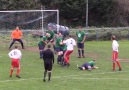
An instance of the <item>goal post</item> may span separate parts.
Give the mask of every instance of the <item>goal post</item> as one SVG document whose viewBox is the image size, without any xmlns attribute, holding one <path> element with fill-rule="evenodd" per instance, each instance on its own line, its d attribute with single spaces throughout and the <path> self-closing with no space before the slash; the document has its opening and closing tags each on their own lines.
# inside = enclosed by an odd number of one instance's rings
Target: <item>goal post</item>
<svg viewBox="0 0 129 90">
<path fill-rule="evenodd" d="M 59 26 L 59 10 L 15 10 L 11 11 L 0 11 L 0 36 L 6 33 L 6 34 L 10 34 L 13 29 L 15 29 L 16 26 L 19 26 L 21 30 L 22 30 L 26 37 L 24 37 L 24 39 L 27 45 L 28 43 L 29 45 L 29 34 L 41 35 L 45 35 L 44 34 L 48 28 L 48 24 L 51 23 L 58 24 Z M 57 30 L 58 31 L 59 31 L 58 27 Z"/>
</svg>

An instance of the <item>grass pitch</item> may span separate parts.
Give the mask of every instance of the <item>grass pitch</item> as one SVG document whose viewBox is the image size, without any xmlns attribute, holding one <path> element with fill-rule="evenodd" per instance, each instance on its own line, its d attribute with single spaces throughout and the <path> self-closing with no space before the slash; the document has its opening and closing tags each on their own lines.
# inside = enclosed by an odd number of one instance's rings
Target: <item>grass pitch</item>
<svg viewBox="0 0 129 90">
<path fill-rule="evenodd" d="M 14 71 L 12 79 L 11 77 L 10 79 L 9 74 L 11 66 L 11 61 L 7 54 L 8 54 L 9 51 L 7 46 L 0 45 L 0 90 L 128 90 L 129 88 L 129 84 L 128 86 L 129 80 L 129 52 L 128 50 L 129 46 L 129 42 L 127 41 L 119 41 L 120 46 L 119 49 L 119 56 L 122 67 L 122 71 L 117 71 L 118 69 L 114 72 L 112 70 L 112 65 L 111 56 L 112 52 L 111 45 L 111 41 L 101 41 L 95 42 L 97 41 L 93 41 L 89 42 L 85 42 L 85 54 L 86 58 L 77 59 L 77 49 L 76 47 L 74 53 L 72 53 L 70 60 L 70 67 L 66 68 L 64 68 L 56 64 L 57 55 L 55 55 L 55 62 L 53 68 L 52 75 L 52 79 L 51 77 L 52 82 L 43 82 L 43 74 L 44 68 L 42 59 L 39 59 L 39 55 L 38 48 L 37 46 L 30 46 L 26 47 L 26 49 L 22 51 L 23 56 L 21 62 L 21 71 L 20 75 L 21 77 L 20 79 L 15 77 L 15 74 L 16 70 Z M 96 65 L 100 68 L 90 71 L 80 71 L 76 66 L 76 64 L 81 65 L 85 62 L 92 60 L 92 59 L 96 59 L 97 60 Z"/>
</svg>

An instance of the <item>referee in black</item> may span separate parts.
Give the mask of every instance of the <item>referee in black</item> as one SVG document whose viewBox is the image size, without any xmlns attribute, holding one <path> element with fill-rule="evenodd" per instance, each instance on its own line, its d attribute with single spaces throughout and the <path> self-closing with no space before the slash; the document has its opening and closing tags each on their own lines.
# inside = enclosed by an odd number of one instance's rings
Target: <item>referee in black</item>
<svg viewBox="0 0 129 90">
<path fill-rule="evenodd" d="M 44 74 L 43 82 L 44 81 L 45 83 L 46 79 L 46 75 L 48 72 L 48 82 L 52 81 L 51 80 L 51 75 L 52 67 L 54 63 L 54 54 L 52 50 L 51 49 L 51 45 L 48 45 L 47 48 L 43 53 L 44 69 L 45 69 Z"/>
</svg>

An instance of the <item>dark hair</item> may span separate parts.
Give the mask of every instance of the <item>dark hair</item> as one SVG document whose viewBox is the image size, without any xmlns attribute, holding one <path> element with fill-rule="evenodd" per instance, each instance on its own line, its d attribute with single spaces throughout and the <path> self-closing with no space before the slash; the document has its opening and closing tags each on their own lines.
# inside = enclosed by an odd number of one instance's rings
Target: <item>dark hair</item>
<svg viewBox="0 0 129 90">
<path fill-rule="evenodd" d="M 67 36 L 71 38 L 72 36 L 71 35 Z"/>
<path fill-rule="evenodd" d="M 49 48 L 51 48 L 51 45 L 46 46 Z"/>
<path fill-rule="evenodd" d="M 112 40 L 116 40 L 116 36 L 114 35 L 112 35 L 111 38 Z"/>
<path fill-rule="evenodd" d="M 15 46 L 15 49 L 19 48 L 17 47 L 19 46 Z"/>
</svg>

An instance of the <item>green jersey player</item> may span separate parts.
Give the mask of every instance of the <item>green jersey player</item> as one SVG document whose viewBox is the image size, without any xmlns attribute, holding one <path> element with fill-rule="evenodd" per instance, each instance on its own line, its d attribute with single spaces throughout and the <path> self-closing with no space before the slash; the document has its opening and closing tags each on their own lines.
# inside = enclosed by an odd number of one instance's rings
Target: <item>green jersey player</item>
<svg viewBox="0 0 129 90">
<path fill-rule="evenodd" d="M 79 27 L 79 31 L 77 33 L 76 31 L 77 41 L 78 53 L 79 57 L 77 58 L 81 58 L 81 54 L 82 52 L 82 57 L 85 58 L 84 53 L 84 42 L 86 38 L 86 35 L 84 31 L 82 31 L 82 27 L 80 26 Z"/>
<path fill-rule="evenodd" d="M 46 33 L 46 35 L 39 39 L 41 40 L 38 42 L 38 45 L 40 53 L 40 58 L 43 58 L 43 51 L 45 47 L 46 43 L 47 45 L 47 40 L 50 35 L 49 33 Z"/>
</svg>

